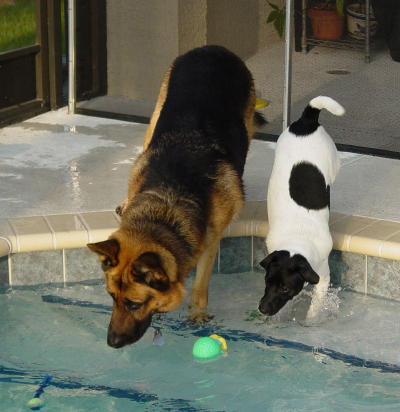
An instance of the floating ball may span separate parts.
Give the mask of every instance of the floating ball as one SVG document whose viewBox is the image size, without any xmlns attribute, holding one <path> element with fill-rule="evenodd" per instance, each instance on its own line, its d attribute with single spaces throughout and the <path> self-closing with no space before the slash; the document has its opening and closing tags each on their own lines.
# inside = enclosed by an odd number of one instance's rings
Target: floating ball
<svg viewBox="0 0 400 412">
<path fill-rule="evenodd" d="M 227 349 L 226 343 L 225 339 L 217 335 L 212 335 L 209 337 L 203 337 L 198 339 L 195 343 L 193 347 L 192 353 L 195 358 L 201 360 L 207 360 L 212 359 L 224 353 Z"/>
<path fill-rule="evenodd" d="M 34 410 L 38 410 L 40 408 L 44 405 L 44 401 L 41 399 L 36 397 L 34 398 L 33 398 L 27 402 L 26 406 Z"/>
</svg>

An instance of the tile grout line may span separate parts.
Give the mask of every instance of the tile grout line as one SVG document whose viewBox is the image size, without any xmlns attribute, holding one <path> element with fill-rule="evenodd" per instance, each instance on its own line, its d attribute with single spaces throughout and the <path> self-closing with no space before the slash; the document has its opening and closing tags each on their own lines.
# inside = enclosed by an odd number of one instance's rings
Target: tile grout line
<svg viewBox="0 0 400 412">
<path fill-rule="evenodd" d="M 9 282 L 9 286 L 12 286 L 12 264 L 11 253 L 9 253 L 8 256 L 8 270 L 9 274 L 8 272 Z"/>
<path fill-rule="evenodd" d="M 12 223 L 11 219 L 7 219 L 7 221 L 9 224 L 14 234 L 16 243 L 17 249 L 16 253 L 20 252 L 20 246 L 19 237 L 15 228 Z"/>
<path fill-rule="evenodd" d="M 251 235 L 251 269 L 254 270 L 254 237 L 255 236 Z"/>
<path fill-rule="evenodd" d="M 56 250 L 57 248 L 56 232 L 55 231 L 52 227 L 47 217 L 47 216 L 44 215 L 42 216 L 46 223 L 52 235 L 52 241 L 53 249 Z"/>
<path fill-rule="evenodd" d="M 8 276 L 8 280 L 9 286 L 12 286 L 12 264 L 11 259 L 12 245 L 9 239 L 5 237 L 1 236 L 0 235 L 0 239 L 4 240 L 8 245 L 9 249 L 9 251 L 7 255 Z"/>
<path fill-rule="evenodd" d="M 62 256 L 63 274 L 63 279 L 64 287 L 67 281 L 67 274 L 66 261 L 66 257 L 65 250 L 63 247 L 62 252 Z"/>
<path fill-rule="evenodd" d="M 382 257 L 382 249 L 384 245 L 384 243 L 388 241 L 393 237 L 400 233 L 400 230 L 398 230 L 386 237 L 387 238 L 382 239 L 381 244 L 380 243 L 378 254 L 379 252 L 379 257 Z"/>
<path fill-rule="evenodd" d="M 121 220 L 119 215 L 114 211 L 111 212 L 118 225 L 122 224 L 121 223 Z"/>
<path fill-rule="evenodd" d="M 76 214 L 76 215 L 82 224 L 85 229 L 87 233 L 88 244 L 89 243 L 91 243 L 91 236 L 88 225 L 83 216 L 80 213 Z"/>
<path fill-rule="evenodd" d="M 368 224 L 367 225 L 357 229 L 349 235 L 352 237 L 355 235 L 356 235 L 365 229 L 371 226 L 377 222 L 377 220 L 372 218 L 368 218 L 374 220 Z"/>
<path fill-rule="evenodd" d="M 361 228 L 357 229 L 353 232 L 352 233 L 347 235 L 348 237 L 347 241 L 346 242 L 346 250 L 347 252 L 351 252 L 350 249 L 350 243 L 353 237 L 365 229 L 371 226 L 376 223 L 376 220 L 373 221 L 365 226 L 364 226 Z"/>
</svg>

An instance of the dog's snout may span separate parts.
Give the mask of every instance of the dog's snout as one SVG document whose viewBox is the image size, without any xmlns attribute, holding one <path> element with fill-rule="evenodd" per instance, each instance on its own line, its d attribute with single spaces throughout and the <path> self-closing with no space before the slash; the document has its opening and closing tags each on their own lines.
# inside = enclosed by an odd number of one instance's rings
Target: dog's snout
<svg viewBox="0 0 400 412">
<path fill-rule="evenodd" d="M 267 316 L 272 316 L 276 314 L 284 305 L 286 303 L 286 299 L 285 301 L 281 300 L 277 301 L 276 300 L 272 300 L 269 298 L 263 297 L 265 298 L 262 298 L 259 304 L 258 310 L 263 314 Z"/>
<path fill-rule="evenodd" d="M 108 333 L 107 340 L 107 344 L 112 347 L 115 348 L 120 348 L 124 346 L 128 343 L 128 340 L 126 336 L 124 335 L 122 335 L 111 332 L 112 333 Z"/>
<path fill-rule="evenodd" d="M 261 300 L 258 308 L 259 312 L 265 315 L 269 315 L 269 305 L 267 304 L 262 300 Z"/>
<path fill-rule="evenodd" d="M 107 341 L 108 345 L 114 348 L 120 348 L 127 345 L 134 343 L 140 339 L 144 334 L 150 325 L 151 323 L 152 317 L 151 315 L 141 321 L 137 321 L 132 324 L 130 328 L 126 328 L 121 330 L 121 328 L 115 328 L 115 324 L 111 321 L 109 325 L 107 337 Z"/>
</svg>

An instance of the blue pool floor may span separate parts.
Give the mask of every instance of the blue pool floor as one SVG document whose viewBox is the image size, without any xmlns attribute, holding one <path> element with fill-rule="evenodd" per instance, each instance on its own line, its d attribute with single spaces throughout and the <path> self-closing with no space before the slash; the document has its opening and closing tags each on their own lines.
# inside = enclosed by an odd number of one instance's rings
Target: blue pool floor
<svg viewBox="0 0 400 412">
<path fill-rule="evenodd" d="M 28 410 L 24 405 L 33 395 L 46 374 L 52 375 L 52 380 L 42 396 L 45 403 L 42 411 L 230 411 L 396 411 L 400 409 L 400 380 L 398 303 L 366 297 L 345 291 L 331 290 L 319 323 L 312 327 L 302 326 L 308 293 L 304 294 L 278 316 L 268 320 L 258 316 L 254 310 L 262 293 L 263 277 L 260 273 L 215 275 L 211 284 L 210 311 L 216 317 L 209 325 L 197 327 L 185 323 L 187 313 L 185 305 L 160 320 L 166 344 L 159 346 L 152 345 L 152 328 L 137 344 L 117 350 L 106 347 L 106 332 L 112 304 L 101 282 L 70 285 L 64 287 L 50 286 L 17 289 L 0 294 L 0 311 L 2 323 L 2 334 L 0 344 L 0 409 L 8 412 Z M 228 355 L 206 364 L 193 361 L 191 350 L 196 338 L 216 332 L 228 339 Z"/>
</svg>

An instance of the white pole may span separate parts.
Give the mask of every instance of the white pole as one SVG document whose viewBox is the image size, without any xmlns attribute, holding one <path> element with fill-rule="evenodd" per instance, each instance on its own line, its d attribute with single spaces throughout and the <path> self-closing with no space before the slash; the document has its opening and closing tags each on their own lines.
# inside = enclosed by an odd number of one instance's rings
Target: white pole
<svg viewBox="0 0 400 412">
<path fill-rule="evenodd" d="M 287 128 L 290 123 L 291 92 L 292 68 L 292 20 L 293 4 L 292 0 L 286 0 L 286 7 L 285 30 L 285 49 L 284 72 L 284 86 L 283 109 L 283 131 Z"/>
<path fill-rule="evenodd" d="M 68 114 L 75 114 L 76 102 L 76 71 L 75 36 L 76 29 L 75 25 L 76 21 L 76 11 L 75 7 L 76 5 L 75 0 L 68 0 Z"/>
</svg>

